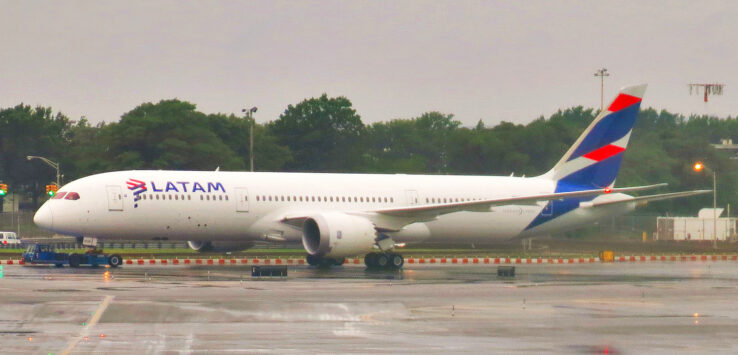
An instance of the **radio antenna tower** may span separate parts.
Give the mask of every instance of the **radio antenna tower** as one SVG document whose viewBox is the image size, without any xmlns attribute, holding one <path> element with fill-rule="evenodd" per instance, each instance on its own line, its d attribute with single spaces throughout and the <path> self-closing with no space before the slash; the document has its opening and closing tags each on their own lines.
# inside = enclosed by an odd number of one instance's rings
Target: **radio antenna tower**
<svg viewBox="0 0 738 355">
<path fill-rule="evenodd" d="M 709 95 L 723 95 L 723 90 L 724 84 L 716 83 L 709 83 L 711 84 L 704 83 L 700 84 L 692 83 L 687 85 L 689 86 L 691 96 L 694 93 L 698 95 L 702 92 L 704 93 L 704 102 L 707 103 Z"/>
<path fill-rule="evenodd" d="M 608 76 L 610 76 L 610 74 L 608 73 L 606 68 L 602 68 L 598 70 L 594 73 L 595 78 L 596 77 L 600 77 L 601 81 L 601 112 L 604 108 L 604 78 Z"/>
</svg>

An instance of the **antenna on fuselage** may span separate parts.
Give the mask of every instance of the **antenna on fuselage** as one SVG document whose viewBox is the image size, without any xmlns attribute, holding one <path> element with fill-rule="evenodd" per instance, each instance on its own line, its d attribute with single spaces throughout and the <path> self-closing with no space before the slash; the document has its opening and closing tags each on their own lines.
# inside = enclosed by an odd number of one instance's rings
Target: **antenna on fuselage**
<svg viewBox="0 0 738 355">
<path fill-rule="evenodd" d="M 217 167 L 216 167 L 215 171 L 218 172 L 220 168 L 219 166 Z"/>
</svg>

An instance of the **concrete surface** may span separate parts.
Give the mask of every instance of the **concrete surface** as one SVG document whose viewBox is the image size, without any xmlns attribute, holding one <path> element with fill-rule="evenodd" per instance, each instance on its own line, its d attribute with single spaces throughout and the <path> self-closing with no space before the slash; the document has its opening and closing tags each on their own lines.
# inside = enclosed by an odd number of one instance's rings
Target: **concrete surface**
<svg viewBox="0 0 738 355">
<path fill-rule="evenodd" d="M 293 267 L 287 280 L 251 281 L 249 266 L 128 267 L 108 269 L 5 266 L 5 277 L 0 280 L 0 353 L 34 353 L 38 354 L 91 353 L 123 354 L 136 353 L 487 353 L 737 353 L 738 317 L 738 269 L 735 262 L 701 262 L 679 263 L 659 262 L 643 264 L 520 265 L 515 279 L 498 279 L 495 267 L 467 267 L 413 266 L 398 272 L 368 272 L 359 268 L 314 269 L 307 267 Z"/>
</svg>

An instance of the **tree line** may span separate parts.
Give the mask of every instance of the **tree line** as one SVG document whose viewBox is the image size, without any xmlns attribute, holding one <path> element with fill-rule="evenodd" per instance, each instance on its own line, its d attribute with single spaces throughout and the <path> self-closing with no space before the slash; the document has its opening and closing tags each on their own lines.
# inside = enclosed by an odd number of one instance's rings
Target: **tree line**
<svg viewBox="0 0 738 355">
<path fill-rule="evenodd" d="M 545 172 L 552 167 L 593 119 L 597 111 L 579 106 L 561 110 L 548 117 L 540 117 L 525 125 L 503 122 L 488 128 L 481 120 L 473 127 L 464 127 L 451 113 L 427 112 L 418 116 L 365 124 L 347 97 L 329 97 L 324 94 L 288 106 L 278 118 L 263 124 L 256 124 L 251 119 L 230 114 L 206 114 L 197 110 L 194 104 L 174 99 L 142 104 L 123 114 L 118 122 L 91 124 L 84 118 L 73 120 L 49 107 L 33 107 L 23 104 L 0 109 L 0 181 L 7 183 L 13 192 L 20 192 L 32 197 L 36 206 L 46 184 L 55 180 L 55 171 L 38 161 L 26 161 L 26 155 L 43 156 L 60 163 L 65 182 L 99 172 L 133 169 L 220 170 L 247 170 L 249 166 L 249 132 L 253 123 L 255 166 L 257 171 L 280 171 L 497 175 L 534 176 Z M 737 170 L 730 153 L 719 152 L 710 145 L 724 138 L 738 137 L 738 120 L 732 117 L 686 116 L 649 108 L 641 110 L 618 176 L 617 187 L 668 182 L 670 191 L 711 188 L 711 175 L 692 172 L 692 163 L 699 160 L 718 173 L 718 203 L 723 205 L 737 201 L 738 187 Z M 711 205 L 711 195 L 694 198 L 654 203 L 647 211 L 657 213 L 695 214 L 698 208 Z"/>
</svg>

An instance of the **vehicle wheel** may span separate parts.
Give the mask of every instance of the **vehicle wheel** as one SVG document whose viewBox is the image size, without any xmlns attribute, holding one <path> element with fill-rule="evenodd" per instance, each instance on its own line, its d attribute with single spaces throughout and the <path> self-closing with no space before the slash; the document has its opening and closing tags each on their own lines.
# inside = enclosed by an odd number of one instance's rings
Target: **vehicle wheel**
<svg viewBox="0 0 738 355">
<path fill-rule="evenodd" d="M 71 254 L 69 257 L 69 263 L 70 267 L 74 267 L 75 268 L 80 266 L 81 260 L 81 256 L 78 254 Z"/>
<path fill-rule="evenodd" d="M 402 255 L 398 254 L 391 254 L 390 259 L 391 266 L 394 268 L 399 269 L 404 265 L 404 259 Z"/>
<path fill-rule="evenodd" d="M 117 254 L 114 254 L 109 257 L 109 265 L 112 267 L 117 267 L 121 265 L 122 263 L 122 258 L 121 256 Z"/>
<path fill-rule="evenodd" d="M 313 255 L 308 254 L 306 257 L 306 260 L 308 264 L 312 266 L 316 266 L 320 265 L 322 259 Z"/>
<path fill-rule="evenodd" d="M 55 264 L 55 267 L 63 267 L 63 264 Z"/>
<path fill-rule="evenodd" d="M 383 253 L 382 254 L 378 254 L 376 260 L 376 265 L 381 268 L 384 268 L 388 266 L 390 262 L 390 260 L 389 256 Z"/>
<path fill-rule="evenodd" d="M 377 254 L 372 252 L 367 254 L 364 259 L 364 262 L 367 268 L 373 268 L 377 267 L 376 261 L 377 257 Z"/>
</svg>

